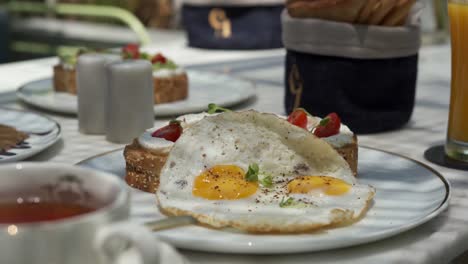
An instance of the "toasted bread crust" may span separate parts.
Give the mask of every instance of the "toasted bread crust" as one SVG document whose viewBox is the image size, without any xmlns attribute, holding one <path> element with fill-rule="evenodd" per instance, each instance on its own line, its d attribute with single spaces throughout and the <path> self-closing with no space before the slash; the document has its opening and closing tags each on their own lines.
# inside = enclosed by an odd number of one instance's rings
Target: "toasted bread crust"
<svg viewBox="0 0 468 264">
<path fill-rule="evenodd" d="M 149 151 L 141 146 L 135 138 L 132 144 L 125 146 L 124 155 L 126 162 L 126 175 L 125 179 L 128 184 L 133 187 L 148 192 L 155 193 L 155 192 L 159 186 L 159 179 L 161 170 L 167 159 L 169 152 L 165 151 Z M 347 161 L 354 175 L 357 176 L 358 150 L 357 137 L 353 136 L 353 142 L 340 148 L 335 148 L 340 155 Z"/>
<path fill-rule="evenodd" d="M 146 192 L 155 193 L 159 185 L 159 180 L 160 172 L 167 159 L 168 153 L 153 151 L 148 151 L 141 146 L 135 138 L 132 144 L 126 146 L 124 150 L 124 155 L 126 163 L 126 174 L 125 181 L 131 186 Z"/>
<path fill-rule="evenodd" d="M 316 18 L 350 23 L 354 22 L 357 18 L 366 1 L 367 0 L 288 0 L 286 4 L 288 12 L 291 17 L 300 18 Z"/>
<path fill-rule="evenodd" d="M 74 69 L 67 69 L 62 66 L 61 64 L 54 66 L 53 70 L 54 72 L 53 80 L 54 86 L 54 90 L 58 92 L 65 92 L 75 94 L 77 93 L 76 74 L 76 70 Z"/>
<path fill-rule="evenodd" d="M 357 177 L 358 167 L 358 144 L 356 135 L 354 135 L 352 143 L 351 143 L 339 148 L 335 148 L 340 155 L 347 161 L 355 177 L 356 175 Z"/>
<path fill-rule="evenodd" d="M 188 78 L 186 73 L 182 73 L 168 78 L 154 77 L 154 98 L 155 104 L 165 103 L 170 102 L 182 100 L 188 97 Z"/>
<path fill-rule="evenodd" d="M 177 75 L 166 78 L 155 77 L 153 78 L 154 94 L 154 100 L 155 104 L 165 103 L 177 101 L 187 98 L 188 94 L 188 77 L 186 73 L 182 73 Z M 73 94 L 77 94 L 76 73 L 76 69 L 66 69 L 60 64 L 53 67 L 54 75 L 53 80 L 54 86 L 54 90 L 58 92 L 65 92 Z"/>
</svg>

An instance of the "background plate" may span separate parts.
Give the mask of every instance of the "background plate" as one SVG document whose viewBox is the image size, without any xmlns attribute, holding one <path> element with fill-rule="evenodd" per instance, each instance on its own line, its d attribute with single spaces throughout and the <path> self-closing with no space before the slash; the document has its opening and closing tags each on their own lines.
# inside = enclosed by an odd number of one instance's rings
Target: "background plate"
<svg viewBox="0 0 468 264">
<path fill-rule="evenodd" d="M 0 152 L 0 164 L 3 163 L 22 160 L 32 156 L 47 148 L 56 142 L 60 138 L 61 132 L 60 124 L 44 116 L 29 112 L 4 108 L 0 108 L 0 124 L 2 124 L 14 127 L 18 130 L 29 134 L 29 138 L 27 138 L 23 144 L 7 151 L 7 153 Z"/>
<path fill-rule="evenodd" d="M 447 207 L 450 196 L 450 185 L 439 173 L 421 163 L 399 155 L 360 146 L 359 151 L 359 182 L 376 187 L 376 194 L 374 201 L 365 218 L 351 226 L 327 230 L 313 234 L 285 235 L 255 235 L 210 229 L 198 226 L 187 226 L 155 233 L 159 238 L 180 248 L 205 251 L 227 253 L 264 254 L 278 254 L 319 251 L 339 248 L 371 242 L 389 237 L 408 230 L 428 221 L 440 213 Z M 132 204 L 132 219 L 142 223 L 164 217 L 157 209 L 154 195 L 146 193 L 133 189 Z M 121 149 L 81 161 L 79 165 L 109 172 L 124 178 L 125 170 L 125 163 Z"/>
<path fill-rule="evenodd" d="M 216 73 L 196 71 L 188 71 L 189 81 L 189 95 L 186 100 L 169 103 L 154 105 L 154 111 L 156 116 L 165 116 L 178 115 L 195 112 L 200 112 L 206 110 L 209 103 L 214 103 L 224 107 L 228 107 L 245 101 L 251 98 L 255 95 L 255 90 L 252 82 L 240 79 L 227 75 Z M 43 109 L 66 114 L 77 114 L 77 96 L 66 93 L 56 93 L 53 88 L 52 79 L 48 78 L 31 82 L 24 85 L 18 89 L 17 94 L 20 99 L 29 104 Z"/>
</svg>

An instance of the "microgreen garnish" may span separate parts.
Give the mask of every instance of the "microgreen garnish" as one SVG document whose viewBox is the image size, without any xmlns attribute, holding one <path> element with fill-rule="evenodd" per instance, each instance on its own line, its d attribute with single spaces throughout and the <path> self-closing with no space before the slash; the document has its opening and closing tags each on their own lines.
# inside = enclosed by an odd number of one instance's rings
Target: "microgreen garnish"
<svg viewBox="0 0 468 264">
<path fill-rule="evenodd" d="M 253 182 L 257 182 L 258 180 L 259 167 L 257 163 L 253 163 L 249 165 L 248 170 L 245 176 L 246 181 Z"/>
<path fill-rule="evenodd" d="M 132 58 L 132 54 L 130 52 L 124 51 L 122 53 L 122 57 L 125 59 L 131 59 Z"/>
<path fill-rule="evenodd" d="M 269 175 L 265 175 L 260 181 L 260 182 L 263 186 L 268 188 L 272 187 L 273 183 L 272 178 L 272 176 L 268 174 Z"/>
<path fill-rule="evenodd" d="M 279 205 L 282 208 L 304 208 L 308 206 L 306 203 L 299 201 L 294 200 L 292 197 L 289 197 L 289 198 L 285 200 L 285 197 L 283 197 Z"/>
<path fill-rule="evenodd" d="M 219 112 L 231 112 L 231 110 L 226 108 L 221 107 L 213 103 L 211 103 L 208 105 L 208 109 L 207 113 L 209 114 L 213 114 Z"/>
<path fill-rule="evenodd" d="M 285 197 L 283 197 L 279 205 L 282 208 L 288 207 L 292 205 L 293 205 L 294 201 L 295 200 L 291 197 L 289 197 L 289 198 L 285 200 Z"/>
<path fill-rule="evenodd" d="M 141 52 L 140 55 L 140 57 L 141 59 L 150 60 L 152 59 L 152 56 L 149 54 L 145 52 Z"/>
<path fill-rule="evenodd" d="M 87 53 L 93 52 L 94 51 L 83 48 L 60 48 L 58 52 L 58 55 L 60 59 L 61 63 L 71 65 L 76 65 L 78 56 L 82 54 Z"/>
<path fill-rule="evenodd" d="M 167 60 L 166 63 L 157 62 L 152 64 L 153 71 L 158 71 L 164 69 L 173 70 L 177 69 L 178 66 L 172 61 L 171 60 Z"/>
<path fill-rule="evenodd" d="M 322 119 L 319 124 L 321 126 L 325 126 L 330 122 L 330 118 L 326 117 L 327 118 Z"/>
</svg>

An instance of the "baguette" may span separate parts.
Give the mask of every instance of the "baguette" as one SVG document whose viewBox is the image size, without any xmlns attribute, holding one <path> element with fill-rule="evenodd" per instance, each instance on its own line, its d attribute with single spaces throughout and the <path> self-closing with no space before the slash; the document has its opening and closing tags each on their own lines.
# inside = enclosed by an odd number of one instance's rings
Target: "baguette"
<svg viewBox="0 0 468 264">
<path fill-rule="evenodd" d="M 347 22 L 351 23 L 355 21 L 366 1 L 367 0 L 288 0 L 286 4 L 287 10 L 291 17 L 300 18 L 316 18 L 341 22 Z"/>
<path fill-rule="evenodd" d="M 380 25 L 384 19 L 392 10 L 395 6 L 396 6 L 397 2 L 396 0 L 380 0 L 378 6 L 371 15 L 368 24 L 373 25 Z"/>
<path fill-rule="evenodd" d="M 354 22 L 361 24 L 367 24 L 379 0 L 368 0 L 361 10 L 356 21 Z"/>
<path fill-rule="evenodd" d="M 412 7 L 416 1 L 417 0 L 398 0 L 394 9 L 387 16 L 384 20 L 383 19 L 382 25 L 387 26 L 402 26 L 405 22 L 410 12 Z"/>
</svg>

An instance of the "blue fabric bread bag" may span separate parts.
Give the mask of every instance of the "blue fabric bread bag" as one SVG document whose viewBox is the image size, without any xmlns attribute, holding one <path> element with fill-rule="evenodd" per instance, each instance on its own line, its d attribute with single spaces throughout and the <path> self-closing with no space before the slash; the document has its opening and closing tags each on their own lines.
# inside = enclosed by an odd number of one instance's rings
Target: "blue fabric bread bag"
<svg viewBox="0 0 468 264">
<path fill-rule="evenodd" d="M 297 107 L 303 107 L 313 115 L 324 116 L 332 112 L 338 113 L 342 120 L 346 124 L 356 133 L 373 133 L 400 128 L 409 121 L 414 107 L 418 66 L 418 53 L 420 46 L 420 26 L 419 19 L 408 19 L 406 26 L 390 27 L 352 24 L 310 18 L 300 19 L 291 17 L 286 10 L 282 13 L 283 35 L 283 42 L 287 51 L 285 77 L 285 105 L 287 114 Z"/>
<path fill-rule="evenodd" d="M 187 32 L 189 46 L 193 47 L 211 49 L 269 49 L 282 47 L 281 28 L 281 13 L 284 7 L 284 0 L 185 0 L 182 9 L 182 18 L 184 27 Z"/>
</svg>

